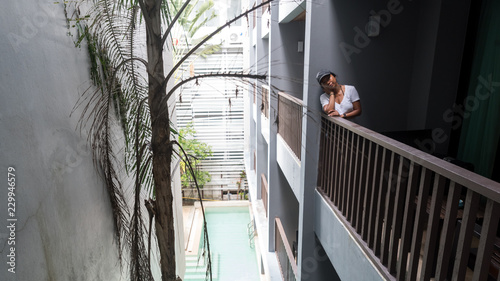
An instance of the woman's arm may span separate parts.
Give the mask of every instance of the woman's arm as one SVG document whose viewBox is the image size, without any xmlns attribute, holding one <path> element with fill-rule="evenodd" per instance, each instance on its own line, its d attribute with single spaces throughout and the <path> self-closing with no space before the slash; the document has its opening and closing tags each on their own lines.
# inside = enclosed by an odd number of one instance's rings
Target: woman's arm
<svg viewBox="0 0 500 281">
<path fill-rule="evenodd" d="M 353 110 L 343 115 L 342 117 L 347 118 L 353 117 L 361 115 L 362 110 L 361 108 L 361 104 L 360 100 L 356 100 L 358 101 L 353 102 Z"/>
<path fill-rule="evenodd" d="M 333 94 L 330 94 L 329 97 L 329 103 L 323 107 L 324 112 L 330 116 L 337 116 L 339 115 L 337 111 L 335 109 L 335 99 Z"/>
</svg>

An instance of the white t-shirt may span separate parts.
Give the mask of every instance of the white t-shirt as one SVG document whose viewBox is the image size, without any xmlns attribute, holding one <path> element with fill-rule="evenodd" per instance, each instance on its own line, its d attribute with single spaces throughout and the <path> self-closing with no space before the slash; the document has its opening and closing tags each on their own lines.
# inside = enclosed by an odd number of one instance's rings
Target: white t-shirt
<svg viewBox="0 0 500 281">
<path fill-rule="evenodd" d="M 336 103 L 335 104 L 335 109 L 341 116 L 345 113 L 351 112 L 353 109 L 353 102 L 360 100 L 359 95 L 357 91 L 354 86 L 349 85 L 345 85 L 345 88 L 344 97 L 341 103 L 340 104 Z M 323 93 L 320 97 L 320 103 L 321 101 L 322 108 L 329 103 L 329 97 L 330 96 L 325 93 Z"/>
</svg>

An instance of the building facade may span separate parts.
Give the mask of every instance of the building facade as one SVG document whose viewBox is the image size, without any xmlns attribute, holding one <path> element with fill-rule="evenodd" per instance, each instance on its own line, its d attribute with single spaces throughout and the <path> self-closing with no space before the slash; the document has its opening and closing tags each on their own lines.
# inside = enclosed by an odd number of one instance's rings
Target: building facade
<svg viewBox="0 0 500 281">
<path fill-rule="evenodd" d="M 499 105 L 495 95 L 500 62 L 494 42 L 500 28 L 491 15 L 499 8 L 494 1 L 466 2 L 440 1 L 318 1 L 274 1 L 258 9 L 249 17 L 248 68 L 255 73 L 267 73 L 269 78 L 250 87 L 245 101 L 245 161 L 256 226 L 261 244 L 263 267 L 272 280 L 434 280 L 475 278 L 486 281 L 487 275 L 497 279 L 498 269 L 496 260 L 499 192 L 498 173 L 498 134 L 493 133 L 500 119 L 496 112 Z M 321 68 L 335 72 L 340 83 L 355 86 L 361 96 L 362 115 L 350 120 L 328 117 L 323 114 L 319 99 L 321 88 L 315 77 Z M 491 156 L 478 160 L 466 154 L 470 152 Z M 249 2 L 249 7 L 261 5 L 261 0 Z M 480 125 L 492 122 L 491 127 Z"/>
<path fill-rule="evenodd" d="M 188 84 L 180 89 L 176 105 L 178 120 L 177 126 L 182 129 L 191 123 L 196 132 L 196 139 L 210 146 L 213 154 L 199 163 L 199 169 L 209 172 L 212 180 L 204 186 L 204 195 L 208 198 L 221 198 L 221 192 L 236 191 L 240 175 L 244 170 L 243 139 L 244 141 L 243 126 L 243 91 L 245 87 L 240 81 L 216 78 L 205 78 Z M 204 58 L 189 59 L 185 64 L 186 74 L 188 78 L 190 71 L 199 75 L 228 72 L 243 72 L 243 59 L 242 42 L 238 44 L 230 45 L 223 45 L 221 50 Z M 193 187 L 193 192 L 197 193 Z"/>
<path fill-rule="evenodd" d="M 241 176 L 244 171 L 244 148 L 243 144 L 244 136 L 243 91 L 246 87 L 240 80 L 217 77 L 209 77 L 187 83 L 178 91 L 176 104 L 179 128 L 183 128 L 191 123 L 196 133 L 195 138 L 211 147 L 212 155 L 203 160 L 198 166 L 199 170 L 210 172 L 211 180 L 203 186 L 203 196 L 207 198 L 221 199 L 229 191 L 236 193 L 238 189 L 245 190 L 246 181 L 242 180 Z M 202 48 L 213 49 L 205 55 L 192 55 L 183 64 L 181 70 L 176 73 L 183 79 L 197 75 L 204 75 L 218 73 L 241 73 L 243 69 L 243 46 L 245 30 L 241 19 L 212 37 Z M 214 1 L 214 9 L 217 16 L 201 27 L 197 34 L 209 34 L 229 20 L 239 15 L 242 4 L 240 0 Z M 197 40 L 188 38 L 187 40 L 179 40 L 177 46 L 180 56 L 191 49 Z M 193 185 L 184 189 L 185 197 L 197 197 L 197 192 Z M 205 5 L 207 1 L 199 1 L 198 6 Z"/>
</svg>

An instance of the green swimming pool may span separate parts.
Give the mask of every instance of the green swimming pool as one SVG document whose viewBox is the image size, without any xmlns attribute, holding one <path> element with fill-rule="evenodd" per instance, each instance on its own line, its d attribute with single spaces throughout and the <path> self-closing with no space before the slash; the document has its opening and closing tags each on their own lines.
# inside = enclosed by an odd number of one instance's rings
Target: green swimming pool
<svg viewBox="0 0 500 281">
<path fill-rule="evenodd" d="M 207 207 L 205 212 L 206 216 L 210 247 L 213 258 L 213 270 L 216 270 L 213 280 L 222 281 L 256 281 L 260 280 L 260 276 L 257 261 L 255 249 L 249 242 L 248 226 L 251 220 L 248 206 L 241 207 Z"/>
</svg>

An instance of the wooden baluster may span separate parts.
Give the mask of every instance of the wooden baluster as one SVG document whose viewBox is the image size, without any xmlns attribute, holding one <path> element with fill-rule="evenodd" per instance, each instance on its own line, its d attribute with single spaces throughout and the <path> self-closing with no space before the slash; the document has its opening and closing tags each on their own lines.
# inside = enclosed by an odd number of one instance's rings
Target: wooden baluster
<svg viewBox="0 0 500 281">
<path fill-rule="evenodd" d="M 426 231 L 426 238 L 424 248 L 424 254 L 422 262 L 422 268 L 420 276 L 420 281 L 430 280 L 431 276 L 433 276 L 433 271 L 434 261 L 437 251 L 437 242 L 439 238 L 440 226 L 440 218 L 441 214 L 444 191 L 446 182 L 446 179 L 438 174 L 435 174 L 434 185 L 431 199 L 431 205 L 429 215 L 428 225 Z"/>
<path fill-rule="evenodd" d="M 360 156 L 361 160 L 360 167 L 359 179 L 358 183 L 359 189 L 358 195 L 356 199 L 356 203 L 355 203 L 358 208 L 356 216 L 356 232 L 360 234 L 362 233 L 363 218 L 364 210 L 364 201 L 366 193 L 365 189 L 367 178 L 367 170 L 368 154 L 367 156 L 368 151 L 366 148 L 366 144 L 368 141 L 364 138 L 362 138 L 361 150 L 361 154 Z"/>
<path fill-rule="evenodd" d="M 381 165 L 381 161 L 382 157 L 380 155 L 383 153 L 379 150 L 384 150 L 380 146 L 375 144 L 375 153 L 373 171 L 373 180 L 371 190 L 370 206 L 369 213 L 368 234 L 368 238 L 367 243 L 372 250 L 374 246 L 375 229 L 377 201 L 378 195 L 378 184 L 380 180 L 380 174 L 379 170 Z"/>
<path fill-rule="evenodd" d="M 408 255 L 410 251 L 412 242 L 412 238 L 414 222 L 415 204 L 416 193 L 418 192 L 419 182 L 419 178 L 421 171 L 421 166 L 417 165 L 412 161 L 410 162 L 409 173 L 407 191 L 405 201 L 405 208 L 403 218 L 402 236 L 399 250 L 397 266 L 397 274 L 396 276 L 397 280 L 406 280 L 407 269 Z"/>
<path fill-rule="evenodd" d="M 372 186 L 374 171 L 373 172 L 375 160 L 375 151 L 374 144 L 370 141 L 368 141 L 368 157 L 366 167 L 367 179 L 365 187 L 364 208 L 363 218 L 362 233 L 362 237 L 364 241 L 368 241 L 369 226 L 370 218 L 371 203 L 372 191 Z"/>
<path fill-rule="evenodd" d="M 469 189 L 468 188 L 464 209 L 464 213 L 460 229 L 457 248 L 457 253 L 453 269 L 453 273 L 452 280 L 457 281 L 462 281 L 465 279 L 465 275 L 467 267 L 467 264 L 470 252 L 470 248 L 477 212 L 479 205 L 479 194 Z"/>
<path fill-rule="evenodd" d="M 410 262 L 408 274 L 407 278 L 410 280 L 416 280 L 417 275 L 418 271 L 418 265 L 420 254 L 421 245 L 423 232 L 425 228 L 425 224 L 427 216 L 427 202 L 431 179 L 432 172 L 424 167 L 422 171 L 421 176 L 418 197 L 418 201 L 416 209 L 416 216 L 414 224 L 411 249 L 410 252 Z M 414 205 L 414 202 L 409 203 Z"/>
<path fill-rule="evenodd" d="M 487 280 L 494 246 L 495 244 L 497 230 L 499 217 L 499 204 L 491 199 L 487 199 L 484 216 L 478 248 L 476 262 L 474 268 L 473 281 Z"/>
<path fill-rule="evenodd" d="M 384 217 L 382 229 L 381 244 L 381 263 L 387 266 L 389 257 L 389 250 L 390 252 L 389 243 L 391 234 L 394 230 L 392 222 L 393 221 L 393 217 L 395 201 L 395 187 L 397 180 L 393 178 L 398 176 L 396 170 L 398 166 L 399 159 L 399 155 L 397 155 L 393 152 L 391 152 L 389 162 L 389 168 L 383 175 L 385 179 L 384 185 L 386 186 L 385 197 Z"/>
<path fill-rule="evenodd" d="M 437 269 L 436 276 L 436 280 L 445 280 L 448 276 L 448 271 L 450 263 L 450 258 L 454 260 L 454 256 L 452 256 L 453 248 L 454 236 L 456 228 L 456 224 L 460 194 L 461 194 L 462 187 L 458 184 L 451 181 L 448 193 L 445 215 L 442 233 L 439 245 L 440 245 L 436 265 Z"/>
<path fill-rule="evenodd" d="M 389 272 L 394 273 L 396 272 L 398 249 L 398 243 L 402 237 L 401 235 L 403 226 L 403 222 L 405 206 L 405 200 L 407 191 L 407 187 L 409 178 L 409 171 L 408 162 L 403 156 L 399 156 L 398 168 L 395 180 L 396 180 L 395 187 L 395 196 L 392 220 L 392 230 L 389 242 L 389 253 L 388 268 Z"/>
<path fill-rule="evenodd" d="M 378 183 L 376 190 L 378 191 L 377 202 L 375 211 L 376 213 L 374 235 L 375 233 L 374 241 L 374 245 L 373 249 L 375 254 L 380 257 L 381 252 L 382 230 L 385 205 L 386 196 L 387 188 L 385 183 L 384 174 L 386 170 L 390 165 L 389 161 L 391 152 L 384 148 L 383 148 L 380 170 L 377 172 L 378 176 L 376 183 Z"/>
</svg>

